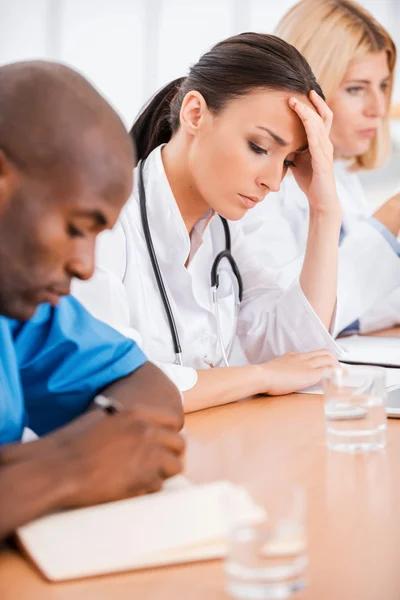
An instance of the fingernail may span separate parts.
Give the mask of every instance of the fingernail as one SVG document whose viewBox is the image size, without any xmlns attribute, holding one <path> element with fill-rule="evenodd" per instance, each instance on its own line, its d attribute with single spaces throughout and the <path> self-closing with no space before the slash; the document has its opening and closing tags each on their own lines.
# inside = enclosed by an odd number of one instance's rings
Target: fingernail
<svg viewBox="0 0 400 600">
<path fill-rule="evenodd" d="M 298 101 L 296 98 L 292 97 L 290 100 L 290 102 L 292 105 L 296 105 Z"/>
</svg>

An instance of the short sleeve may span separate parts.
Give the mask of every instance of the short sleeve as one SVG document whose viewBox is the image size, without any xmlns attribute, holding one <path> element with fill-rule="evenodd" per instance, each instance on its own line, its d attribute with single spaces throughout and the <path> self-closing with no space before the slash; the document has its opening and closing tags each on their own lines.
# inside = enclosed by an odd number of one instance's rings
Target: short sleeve
<svg viewBox="0 0 400 600">
<path fill-rule="evenodd" d="M 75 298 L 69 296 L 62 299 L 56 309 L 48 305 L 40 306 L 34 317 L 28 322 L 18 323 L 14 329 L 14 342 L 19 366 L 28 426 L 40 435 L 44 434 L 67 423 L 85 411 L 100 390 L 114 381 L 131 373 L 146 362 L 146 357 L 134 341 L 126 338 L 107 325 L 91 316 Z"/>
</svg>

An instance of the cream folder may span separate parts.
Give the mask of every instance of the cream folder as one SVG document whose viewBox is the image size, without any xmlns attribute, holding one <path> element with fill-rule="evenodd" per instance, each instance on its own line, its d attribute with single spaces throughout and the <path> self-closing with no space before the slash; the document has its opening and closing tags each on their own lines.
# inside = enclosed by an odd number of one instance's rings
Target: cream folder
<svg viewBox="0 0 400 600">
<path fill-rule="evenodd" d="M 48 515 L 22 527 L 16 533 L 24 549 L 46 578 L 53 581 L 66 580 L 141 568 L 223 557 L 226 552 L 226 538 L 228 530 L 232 523 L 232 508 L 241 521 L 257 521 L 264 516 L 264 511 L 254 503 L 244 488 L 224 481 L 201 485 L 175 484 L 158 493 L 87 508 L 79 509 Z"/>
</svg>

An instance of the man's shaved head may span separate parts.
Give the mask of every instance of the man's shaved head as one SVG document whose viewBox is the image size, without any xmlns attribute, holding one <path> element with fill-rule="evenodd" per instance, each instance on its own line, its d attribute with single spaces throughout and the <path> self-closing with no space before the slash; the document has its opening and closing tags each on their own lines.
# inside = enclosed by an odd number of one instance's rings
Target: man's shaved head
<svg viewBox="0 0 400 600">
<path fill-rule="evenodd" d="M 94 236 L 105 226 L 113 226 L 132 189 L 132 172 L 135 160 L 132 144 L 123 124 L 117 114 L 92 86 L 76 72 L 59 64 L 43 62 L 23 62 L 0 67 L 0 279 L 0 313 L 21 318 L 30 318 L 39 302 L 56 300 L 57 293 L 68 292 L 72 275 L 86 279 L 93 273 Z"/>
</svg>

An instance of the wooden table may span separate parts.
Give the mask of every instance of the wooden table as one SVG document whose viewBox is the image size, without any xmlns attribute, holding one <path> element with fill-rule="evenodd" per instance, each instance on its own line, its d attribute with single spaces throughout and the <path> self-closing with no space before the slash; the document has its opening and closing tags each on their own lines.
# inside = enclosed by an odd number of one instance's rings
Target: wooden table
<svg viewBox="0 0 400 600">
<path fill-rule="evenodd" d="M 195 482 L 226 479 L 263 490 L 265 502 L 282 480 L 300 482 L 307 489 L 310 567 L 310 583 L 305 593 L 294 598 L 312 600 L 400 600 L 400 420 L 388 420 L 388 447 L 383 451 L 362 455 L 348 455 L 327 451 L 325 443 L 322 397 L 309 395 L 292 395 L 280 398 L 258 398 L 200 412 L 187 417 L 185 428 L 188 438 L 186 474 Z M 0 552 L 0 600 L 218 600 L 226 598 L 223 589 L 223 565 L 219 561 L 131 573 L 61 584 L 48 584 L 23 557 L 13 550 L 5 549 Z M 399 329 L 384 334 L 400 335 Z"/>
</svg>

